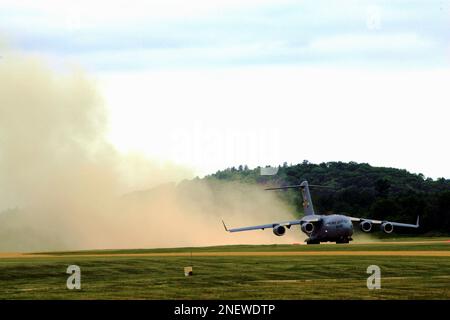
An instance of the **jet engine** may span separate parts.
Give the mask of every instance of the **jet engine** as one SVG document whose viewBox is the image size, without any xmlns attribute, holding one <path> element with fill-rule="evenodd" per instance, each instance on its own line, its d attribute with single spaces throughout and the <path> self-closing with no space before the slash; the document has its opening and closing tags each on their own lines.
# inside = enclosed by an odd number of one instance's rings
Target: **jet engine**
<svg viewBox="0 0 450 320">
<path fill-rule="evenodd" d="M 287 229 L 283 226 L 278 225 L 273 228 L 273 233 L 278 236 L 283 236 L 285 234 L 286 230 Z"/>
<path fill-rule="evenodd" d="M 360 228 L 362 231 L 367 233 L 371 231 L 372 229 L 372 223 L 369 221 L 362 221 L 360 224 Z"/>
<path fill-rule="evenodd" d="M 381 229 L 384 233 L 389 234 L 393 232 L 394 227 L 392 223 L 388 222 L 385 222 L 381 224 Z"/>
<path fill-rule="evenodd" d="M 309 234 L 313 232 L 314 230 L 314 225 L 310 222 L 306 222 L 308 223 L 304 223 L 301 227 L 301 229 L 304 233 Z"/>
</svg>

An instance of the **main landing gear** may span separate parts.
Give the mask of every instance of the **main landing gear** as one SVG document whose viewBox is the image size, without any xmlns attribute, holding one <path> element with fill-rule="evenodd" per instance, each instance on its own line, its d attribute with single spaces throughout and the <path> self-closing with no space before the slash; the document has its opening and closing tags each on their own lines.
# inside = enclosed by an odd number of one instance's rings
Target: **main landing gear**
<svg viewBox="0 0 450 320">
<path fill-rule="evenodd" d="M 351 238 L 343 238 L 338 240 L 337 239 L 336 244 L 347 244 L 353 239 Z"/>
<path fill-rule="evenodd" d="M 306 242 L 308 245 L 315 244 L 320 244 L 320 241 L 316 240 L 307 239 Z"/>
<path fill-rule="evenodd" d="M 350 237 L 342 238 L 335 240 L 336 244 L 347 244 L 352 240 L 354 240 Z M 306 244 L 310 245 L 313 244 L 320 244 L 320 241 L 318 240 L 313 240 L 309 238 L 305 240 Z M 327 241 L 334 242 L 334 240 L 330 240 L 325 240 Z"/>
</svg>

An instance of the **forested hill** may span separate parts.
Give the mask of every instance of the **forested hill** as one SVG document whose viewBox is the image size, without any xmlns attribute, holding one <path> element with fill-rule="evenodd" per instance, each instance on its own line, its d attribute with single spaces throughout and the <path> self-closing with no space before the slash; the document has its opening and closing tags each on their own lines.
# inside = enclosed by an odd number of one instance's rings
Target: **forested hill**
<svg viewBox="0 0 450 320">
<path fill-rule="evenodd" d="M 450 234 L 450 180 L 442 178 L 435 180 L 425 177 L 421 174 L 413 174 L 405 170 L 381 167 L 374 167 L 365 163 L 357 163 L 331 162 L 315 164 L 306 161 L 296 165 L 284 165 L 279 167 L 276 175 L 261 175 L 261 168 L 249 169 L 245 166 L 227 169 L 205 177 L 205 179 L 216 179 L 228 181 L 240 181 L 245 183 L 267 185 L 281 185 L 298 184 L 305 179 L 311 184 L 318 184 L 333 187 L 333 189 L 315 188 L 311 190 L 315 211 L 322 214 L 341 213 L 347 213 L 352 215 L 414 223 L 418 214 L 421 218 L 421 232 L 438 231 Z M 299 199 L 299 193 L 291 189 L 287 191 L 281 191 L 280 196 L 296 207 L 300 216 L 302 211 Z"/>
</svg>

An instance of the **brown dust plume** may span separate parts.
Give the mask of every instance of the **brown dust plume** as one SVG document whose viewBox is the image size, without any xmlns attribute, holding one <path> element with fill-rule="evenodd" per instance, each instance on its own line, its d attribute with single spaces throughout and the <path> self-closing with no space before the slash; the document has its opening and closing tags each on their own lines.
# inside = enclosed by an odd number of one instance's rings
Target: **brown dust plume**
<svg viewBox="0 0 450 320">
<path fill-rule="evenodd" d="M 176 185 L 170 182 L 192 177 L 190 170 L 168 162 L 163 166 L 140 155 L 121 155 L 105 138 L 108 125 L 108 113 L 94 82 L 79 70 L 63 74 L 57 73 L 37 59 L 17 54 L 12 54 L 0 61 L 0 251 L 28 251 L 189 246 L 247 243 L 289 243 L 303 241 L 298 229 L 291 229 L 286 237 L 275 237 L 270 230 L 231 234 L 222 230 L 221 217 L 233 226 L 264 223 L 291 218 L 292 209 L 283 204 L 273 193 L 264 192 L 257 186 L 200 179 L 186 180 Z"/>
</svg>

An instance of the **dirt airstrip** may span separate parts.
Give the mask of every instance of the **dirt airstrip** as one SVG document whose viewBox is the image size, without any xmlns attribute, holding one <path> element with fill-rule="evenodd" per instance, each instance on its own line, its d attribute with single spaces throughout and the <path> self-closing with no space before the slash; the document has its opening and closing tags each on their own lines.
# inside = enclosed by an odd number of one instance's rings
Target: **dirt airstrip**
<svg viewBox="0 0 450 320">
<path fill-rule="evenodd" d="M 233 256 L 413 256 L 436 257 L 450 257 L 450 250 L 359 250 L 338 250 L 316 251 L 305 251 L 251 251 L 205 252 L 160 252 L 154 253 L 150 252 L 144 253 L 109 253 L 106 251 L 103 253 L 85 253 L 81 252 L 65 254 L 51 253 L 41 253 L 37 254 L 31 253 L 0 253 L 0 259 L 16 259 L 39 258 L 52 258 L 109 257 L 189 257 L 187 256 L 206 257 Z M 412 241 L 408 242 L 371 242 L 370 244 L 407 244 L 444 243 L 449 241 Z M 357 246 L 360 244 L 368 244 L 370 243 L 355 243 L 351 246 Z M 326 246 L 331 248 L 331 245 L 327 244 Z"/>
</svg>

